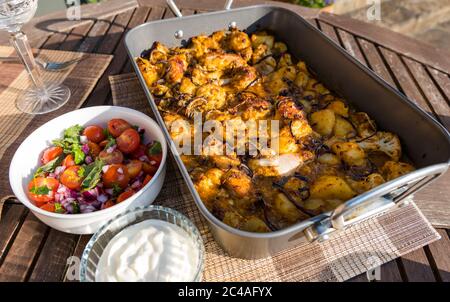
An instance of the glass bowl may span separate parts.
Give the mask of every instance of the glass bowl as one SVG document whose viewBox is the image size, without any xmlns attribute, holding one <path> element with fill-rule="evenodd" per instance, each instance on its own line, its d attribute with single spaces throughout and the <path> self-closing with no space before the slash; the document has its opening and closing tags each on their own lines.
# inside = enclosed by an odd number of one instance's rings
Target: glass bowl
<svg viewBox="0 0 450 302">
<path fill-rule="evenodd" d="M 104 225 L 95 233 L 86 246 L 82 255 L 80 271 L 80 282 L 95 282 L 97 265 L 104 250 L 112 238 L 126 228 L 133 225 L 149 219 L 159 219 L 176 225 L 182 228 L 193 241 L 195 246 L 198 250 L 198 261 L 196 273 L 194 279 L 189 281 L 200 282 L 202 276 L 204 257 L 204 248 L 203 241 L 199 232 L 195 225 L 186 217 L 180 213 L 172 209 L 160 206 L 151 205 L 146 207 L 132 209 L 115 217 Z"/>
</svg>

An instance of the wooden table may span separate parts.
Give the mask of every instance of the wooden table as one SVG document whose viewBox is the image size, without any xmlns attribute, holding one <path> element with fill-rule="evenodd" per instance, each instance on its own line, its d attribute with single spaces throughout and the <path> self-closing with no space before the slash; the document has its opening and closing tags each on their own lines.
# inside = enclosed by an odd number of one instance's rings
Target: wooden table
<svg viewBox="0 0 450 302">
<path fill-rule="evenodd" d="M 384 29 L 343 17 L 285 4 L 276 3 L 290 8 L 303 16 L 351 54 L 438 119 L 448 130 L 450 126 L 450 109 L 449 105 L 450 93 L 450 54 L 447 50 L 436 49 L 420 42 Z M 108 76 L 132 71 L 123 43 L 124 32 L 144 22 L 175 17 L 167 7 L 164 0 L 111 0 L 98 4 L 91 4 L 82 7 L 82 19 L 78 21 L 67 21 L 65 13 L 55 13 L 35 19 L 25 27 L 34 48 L 54 49 L 113 54 L 114 59 L 83 106 L 112 104 Z M 0 225 L 0 281 L 57 281 L 66 280 L 67 258 L 73 255 L 79 257 L 90 237 L 66 234 L 47 227 L 16 200 L 9 200 L 4 208 Z M 381 275 L 383 281 L 450 281 L 450 243 L 448 230 L 438 229 L 443 239 L 382 266 Z M 221 9 L 225 1 L 195 0 L 178 0 L 182 13 L 186 15 Z M 416 195 L 417 198 L 448 200 L 450 175 L 448 172 L 441 180 Z M 234 7 L 267 2 L 242 0 L 235 2 Z M 0 43 L 7 44 L 7 35 L 1 35 Z M 352 281 L 366 281 L 365 275 L 352 279 Z"/>
</svg>

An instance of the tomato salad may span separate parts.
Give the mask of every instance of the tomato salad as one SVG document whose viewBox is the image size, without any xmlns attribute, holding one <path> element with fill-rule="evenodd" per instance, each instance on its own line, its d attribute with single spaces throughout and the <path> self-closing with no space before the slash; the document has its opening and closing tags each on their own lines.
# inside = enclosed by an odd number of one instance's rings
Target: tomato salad
<svg viewBox="0 0 450 302">
<path fill-rule="evenodd" d="M 28 186 L 28 197 L 40 208 L 50 212 L 66 214 L 89 213 L 110 207 L 125 200 L 133 195 L 149 182 L 158 169 L 162 159 L 162 145 L 156 140 L 144 146 L 144 129 L 134 126 L 122 119 L 111 119 L 108 123 L 106 128 L 96 125 L 85 126 L 75 125 L 65 130 L 63 138 L 54 140 L 52 146 L 44 150 L 41 159 L 41 164 Z"/>
</svg>

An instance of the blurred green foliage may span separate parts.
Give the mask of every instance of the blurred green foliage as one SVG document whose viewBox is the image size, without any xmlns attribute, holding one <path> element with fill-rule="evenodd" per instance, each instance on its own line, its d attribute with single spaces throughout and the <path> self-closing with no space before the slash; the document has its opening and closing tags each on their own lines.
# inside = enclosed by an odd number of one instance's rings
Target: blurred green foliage
<svg viewBox="0 0 450 302">
<path fill-rule="evenodd" d="M 335 1 L 325 0 L 291 0 L 292 3 L 312 8 L 322 8 L 327 6 L 333 3 Z"/>
</svg>

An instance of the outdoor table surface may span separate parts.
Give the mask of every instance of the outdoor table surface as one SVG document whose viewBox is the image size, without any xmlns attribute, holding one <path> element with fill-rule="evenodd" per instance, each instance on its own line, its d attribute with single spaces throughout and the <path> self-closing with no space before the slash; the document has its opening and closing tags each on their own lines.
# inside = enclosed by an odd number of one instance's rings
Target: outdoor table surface
<svg viewBox="0 0 450 302">
<path fill-rule="evenodd" d="M 373 70 L 385 80 L 430 113 L 449 130 L 450 127 L 450 54 L 447 50 L 439 49 L 385 29 L 341 16 L 334 15 L 283 3 L 255 0 L 235 0 L 233 7 L 267 3 L 286 7 L 300 14 L 361 62 Z M 83 106 L 112 105 L 112 100 L 108 76 L 133 72 L 123 42 L 124 32 L 144 22 L 175 17 L 167 7 L 165 0 L 110 0 L 99 4 L 90 4 L 81 7 L 82 18 L 78 21 L 67 21 L 65 12 L 59 12 L 35 18 L 24 28 L 34 48 L 68 50 L 107 54 L 113 54 L 114 58 Z M 91 236 L 62 233 L 43 224 L 17 200 L 11 199 L 5 204 L 0 225 L 0 281 L 66 281 L 67 259 L 72 255 L 80 257 L 85 246 Z M 449 230 L 438 229 L 442 239 L 386 264 L 381 267 L 381 281 L 450 281 L 450 249 Z M 188 15 L 223 9 L 224 0 L 177 0 L 183 14 Z M 447 200 L 450 193 L 450 172 L 414 196 L 431 200 L 437 198 Z M 8 36 L 3 33 L 0 37 L 0 45 L 7 45 Z M 349 281 L 367 281 L 365 273 Z"/>
</svg>

